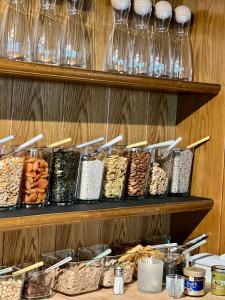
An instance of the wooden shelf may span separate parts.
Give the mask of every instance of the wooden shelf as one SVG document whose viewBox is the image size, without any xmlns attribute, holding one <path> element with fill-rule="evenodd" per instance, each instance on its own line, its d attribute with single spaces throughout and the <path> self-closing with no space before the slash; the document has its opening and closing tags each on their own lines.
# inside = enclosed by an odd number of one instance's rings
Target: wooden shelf
<svg viewBox="0 0 225 300">
<path fill-rule="evenodd" d="M 147 294 L 139 292 L 137 288 L 137 283 L 131 283 L 133 284 L 125 285 L 125 292 L 124 294 L 119 296 L 119 300 L 171 300 L 171 298 L 167 296 L 166 292 L 164 291 L 160 293 L 156 294 Z M 52 299 L 53 300 L 87 300 L 85 299 L 92 300 L 100 299 L 109 300 L 114 299 L 114 300 L 118 298 L 118 296 L 113 295 L 112 288 L 107 288 L 109 289 L 102 289 L 98 291 L 86 294 L 76 296 L 72 297 L 71 296 L 67 296 L 57 293 L 56 294 Z M 198 299 L 205 300 L 222 300 L 223 297 L 219 296 L 212 295 L 209 291 L 206 295 Z M 189 300 L 193 300 L 193 297 L 184 296 L 186 297 L 181 299 Z"/>
<path fill-rule="evenodd" d="M 169 197 L 167 198 L 158 198 L 138 200 L 128 200 L 121 202 L 105 202 L 94 204 L 82 204 L 66 207 L 57 207 L 51 206 L 44 208 L 39 208 L 23 209 L 12 211 L 8 211 L 0 212 L 0 230 L 4 230 L 13 229 L 36 226 L 59 224 L 69 224 L 82 221 L 116 218 L 132 216 L 138 216 L 162 214 L 168 214 L 204 210 L 210 210 L 213 205 L 213 200 L 204 198 L 194 197 Z"/>
<path fill-rule="evenodd" d="M 0 75 L 6 76 L 41 80 L 65 82 L 81 84 L 101 86 L 123 88 L 139 90 L 145 90 L 170 93 L 206 94 L 215 96 L 219 93 L 221 86 L 216 84 L 201 83 L 153 78 L 141 76 L 136 76 L 121 74 L 117 74 L 99 71 L 86 70 L 47 65 L 12 61 L 8 60 L 0 59 Z"/>
</svg>

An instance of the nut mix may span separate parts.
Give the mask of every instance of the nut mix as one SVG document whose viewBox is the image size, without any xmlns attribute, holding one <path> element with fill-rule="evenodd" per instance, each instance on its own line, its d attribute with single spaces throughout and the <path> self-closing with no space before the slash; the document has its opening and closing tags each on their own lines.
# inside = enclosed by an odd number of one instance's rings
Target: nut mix
<svg viewBox="0 0 225 300">
<path fill-rule="evenodd" d="M 94 263 L 87 267 L 84 263 L 69 263 L 69 267 L 60 270 L 56 278 L 56 284 L 54 289 L 58 292 L 65 294 L 70 296 L 93 291 L 98 289 L 99 287 L 100 280 L 102 269 L 101 265 L 101 261 Z"/>
<path fill-rule="evenodd" d="M 47 191 L 49 183 L 49 161 L 48 163 L 49 158 L 47 158 L 47 153 L 43 159 L 41 154 L 39 157 L 38 151 L 40 150 L 35 149 L 27 152 L 32 154 L 30 155 L 26 155 L 25 159 L 25 163 L 23 175 L 22 191 L 21 200 L 25 205 L 30 204 L 32 205 L 45 203 L 47 198 Z M 34 151 L 34 153 L 31 152 Z"/>
<path fill-rule="evenodd" d="M 16 207 L 18 200 L 23 168 L 23 163 L 24 159 L 23 158 L 18 156 L 19 157 L 8 157 L 1 160 L 0 161 L 0 207 L 4 208 L 11 207 Z"/>
<path fill-rule="evenodd" d="M 105 161 L 105 171 L 103 185 L 103 196 L 106 198 L 121 198 L 123 194 L 125 183 L 125 178 L 127 166 L 127 158 L 116 154 L 113 154 L 108 156 Z"/>
<path fill-rule="evenodd" d="M 189 193 L 189 189 L 191 174 L 193 158 L 193 154 L 192 150 L 188 149 L 175 149 L 173 152 L 173 161 L 172 178 L 171 183 L 170 192 L 176 194 L 187 194 Z"/>
<path fill-rule="evenodd" d="M 112 287 L 114 283 L 114 271 L 115 267 L 119 266 L 123 268 L 124 270 L 124 283 L 127 284 L 131 282 L 132 282 L 134 266 L 134 263 L 130 261 L 124 261 L 119 263 L 117 258 L 112 257 L 108 257 L 108 261 L 106 256 L 106 259 L 103 270 L 101 278 L 101 283 L 100 281 L 101 286 L 106 287 Z"/>
<path fill-rule="evenodd" d="M 148 176 L 149 171 L 149 167 L 150 153 L 145 152 L 139 149 L 132 149 L 130 153 L 129 166 L 128 170 L 127 183 L 127 196 L 144 196 L 146 192 L 146 187 Z"/>
<path fill-rule="evenodd" d="M 0 299 L 3 300 L 20 300 L 21 298 L 21 293 L 23 285 L 23 280 L 17 278 L 13 278 L 10 276 L 3 276 L 3 278 L 0 277 Z"/>
<path fill-rule="evenodd" d="M 149 191 L 148 191 L 150 195 L 162 195 L 166 194 L 168 186 L 168 180 L 169 180 L 166 172 L 160 166 L 158 163 L 154 163 L 151 168 L 150 170 L 150 174 Z"/>
<path fill-rule="evenodd" d="M 152 151 L 152 160 L 150 166 L 150 170 L 148 186 L 148 194 L 151 196 L 159 196 L 157 195 L 163 196 L 167 194 L 169 185 L 171 170 L 171 151 L 164 150 L 166 149 L 164 148 L 157 148 Z"/>
</svg>

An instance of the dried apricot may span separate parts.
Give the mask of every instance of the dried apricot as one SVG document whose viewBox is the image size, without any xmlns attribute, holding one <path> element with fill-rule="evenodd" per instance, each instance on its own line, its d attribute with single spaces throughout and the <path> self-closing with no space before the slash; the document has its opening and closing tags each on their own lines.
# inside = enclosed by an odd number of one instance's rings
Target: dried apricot
<svg viewBox="0 0 225 300">
<path fill-rule="evenodd" d="M 42 176 L 41 174 L 41 179 L 47 178 L 49 175 L 47 174 L 43 174 Z"/>
<path fill-rule="evenodd" d="M 37 171 L 39 167 L 38 161 L 35 161 L 33 164 L 32 169 L 33 167 L 33 171 Z"/>
<path fill-rule="evenodd" d="M 42 201 L 44 201 L 46 198 L 46 193 L 39 193 L 38 195 L 38 199 Z"/>
<path fill-rule="evenodd" d="M 41 178 L 41 174 L 39 174 L 34 178 L 34 182 L 36 182 Z"/>
<path fill-rule="evenodd" d="M 29 156 L 25 158 L 25 163 L 31 163 L 35 162 L 35 158 L 31 157 L 30 158 Z"/>
<path fill-rule="evenodd" d="M 26 180 L 25 185 L 26 189 L 29 190 L 31 189 L 31 184 L 27 181 Z"/>
<path fill-rule="evenodd" d="M 33 182 L 35 183 L 31 184 L 31 188 L 34 188 L 38 186 L 39 185 L 38 182 Z"/>
<path fill-rule="evenodd" d="M 36 172 L 28 172 L 30 173 L 26 173 L 24 174 L 28 177 L 36 177 Z"/>
<path fill-rule="evenodd" d="M 38 184 L 39 182 L 39 187 L 42 188 L 46 188 L 48 185 L 48 180 L 44 179 L 39 179 Z"/>
<path fill-rule="evenodd" d="M 31 202 L 35 202 L 36 201 L 38 196 L 36 195 L 38 194 L 34 193 L 30 195 L 29 198 L 30 203 Z"/>
<path fill-rule="evenodd" d="M 33 177 L 26 177 L 26 181 L 30 183 L 31 184 L 33 184 Z"/>
<path fill-rule="evenodd" d="M 41 159 L 39 160 L 40 168 L 48 168 L 48 164 L 44 159 Z"/>
<path fill-rule="evenodd" d="M 25 166 L 25 172 L 28 173 L 32 171 L 33 167 L 34 166 L 30 163 L 26 163 Z"/>
</svg>

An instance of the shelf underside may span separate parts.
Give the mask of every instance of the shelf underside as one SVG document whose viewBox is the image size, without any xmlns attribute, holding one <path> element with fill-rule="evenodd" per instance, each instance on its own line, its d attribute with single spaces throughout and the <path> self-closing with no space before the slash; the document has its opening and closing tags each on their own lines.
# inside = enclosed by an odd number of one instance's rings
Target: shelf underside
<svg viewBox="0 0 225 300">
<path fill-rule="evenodd" d="M 74 68 L 69 68 L 57 66 L 46 65 L 31 63 L 12 61 L 0 59 L 0 75 L 5 76 L 41 80 L 65 82 L 79 84 L 91 85 L 131 89 L 138 90 L 147 90 L 155 92 L 160 92 L 180 94 L 206 94 L 216 96 L 220 90 L 220 85 L 214 84 L 203 83 L 173 80 L 128 75 L 124 74 L 118 74 L 99 71 L 85 70 Z"/>
<path fill-rule="evenodd" d="M 0 230 L 4 230 L 28 227 L 58 224 L 69 224 L 82 221 L 96 220 L 134 216 L 138 216 L 175 213 L 196 211 L 205 210 L 210 210 L 213 205 L 213 200 L 199 197 L 169 197 L 167 198 L 158 198 L 138 200 L 128 200 L 120 202 L 106 202 L 91 204 L 82 204 L 64 207 L 57 207 L 51 206 L 44 208 L 40 208 L 22 209 L 14 211 L 8 211 L 0 212 Z"/>
</svg>

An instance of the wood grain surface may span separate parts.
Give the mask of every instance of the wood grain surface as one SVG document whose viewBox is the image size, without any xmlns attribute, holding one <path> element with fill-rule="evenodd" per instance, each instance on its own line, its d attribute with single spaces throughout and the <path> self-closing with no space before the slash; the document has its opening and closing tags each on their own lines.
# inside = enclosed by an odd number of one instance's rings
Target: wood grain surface
<svg viewBox="0 0 225 300">
<path fill-rule="evenodd" d="M 0 72 L 10 77 L 0 77 L 0 137 L 15 133 L 17 137 L 14 143 L 20 143 L 41 132 L 45 134 L 45 144 L 71 136 L 74 144 L 101 135 L 108 139 L 122 132 L 127 143 L 147 138 L 150 143 L 173 138 L 180 135 L 184 137 L 184 145 L 211 134 L 211 141 L 200 148 L 196 150 L 192 194 L 214 198 L 215 203 L 214 208 L 197 227 L 192 236 L 207 230 L 210 234 L 208 246 L 203 249 L 212 252 L 224 252 L 225 238 L 225 214 L 221 211 L 225 209 L 224 182 L 224 103 L 225 95 L 224 86 L 219 96 L 207 103 L 198 104 L 201 93 L 209 93 L 212 97 L 219 92 L 220 86 L 216 85 L 193 84 L 186 82 L 162 81 L 148 78 L 108 75 L 104 73 L 71 69 L 40 65 L 18 64 L 8 61 L 0 61 Z M 35 259 L 44 252 L 85 244 L 112 241 L 117 238 L 126 239 L 135 239 L 140 235 L 168 233 L 171 218 L 167 215 L 125 218 L 122 214 L 120 219 L 87 221 L 79 223 L 58 225 L 51 224 L 30 228 L 0 232 L 0 256 L 4 265 Z M 225 77 L 224 70 L 224 18 L 225 0 L 185 0 L 195 14 L 192 36 L 195 67 L 195 80 L 224 84 Z M 91 47 L 91 66 L 95 69 L 101 71 L 103 67 L 105 49 L 112 26 L 112 12 L 109 0 L 92 0 L 90 6 L 85 7 L 84 18 Z M 173 94 L 178 90 L 182 93 L 188 92 L 188 96 L 178 96 Z M 192 222 L 192 216 L 184 220 Z M 181 1 L 173 1 L 174 6 Z M 171 95 L 162 95 L 167 91 Z M 25 79 L 14 79 L 21 76 Z"/>
<path fill-rule="evenodd" d="M 118 88 L 136 90 L 145 90 L 153 92 L 175 93 L 186 94 L 207 94 L 213 96 L 218 94 L 220 90 L 220 85 L 207 83 L 182 81 L 183 80 L 173 80 L 149 77 L 145 76 L 136 76 L 123 74 L 119 74 L 92 70 L 85 70 L 77 68 L 71 68 L 60 66 L 47 65 L 41 64 L 11 61 L 3 59 L 0 59 L 0 75 L 29 79 L 41 80 L 45 81 L 64 82 L 76 84 L 111 87 Z"/>
<path fill-rule="evenodd" d="M 208 231 L 210 236 L 209 243 L 202 248 L 205 252 L 218 253 L 225 253 L 225 216 L 224 212 L 225 202 L 224 189 L 225 183 L 223 179 L 225 170 L 224 165 L 224 156 L 225 142 L 224 138 L 225 130 L 225 85 L 224 87 L 225 79 L 224 67 L 225 60 L 224 53 L 225 41 L 223 37 L 225 28 L 225 1 L 221 0 L 202 0 L 198 1 L 190 0 L 185 0 L 184 3 L 190 6 L 195 15 L 194 22 L 191 35 L 192 41 L 195 71 L 194 69 L 194 80 L 216 83 L 215 82 L 222 84 L 222 89 L 219 95 L 209 102 L 200 108 L 194 104 L 194 97 L 190 103 L 188 97 L 182 97 L 182 101 L 178 100 L 178 123 L 176 129 L 176 134 L 184 137 L 184 143 L 187 144 L 207 135 L 211 136 L 211 141 L 197 149 L 196 148 L 192 185 L 192 194 L 212 197 L 215 202 L 214 208 L 203 220 L 192 233 L 192 236 Z M 191 114 L 187 112 L 191 110 L 195 112 Z"/>
<path fill-rule="evenodd" d="M 145 216 L 161 214 L 169 214 L 183 212 L 210 210 L 214 204 L 212 199 L 189 197 L 182 201 L 182 198 L 163 198 L 152 204 L 150 199 L 136 201 L 132 200 L 121 203 L 118 202 L 113 204 L 103 203 L 86 206 L 79 205 L 63 209 L 52 207 L 34 210 L 29 214 L 26 209 L 14 214 L 12 212 L 6 215 L 2 212 L 0 220 L 0 230 L 16 229 L 44 225 L 70 224 L 84 221 L 103 220 L 118 218 L 137 216 Z"/>
<path fill-rule="evenodd" d="M 117 241 L 132 241 L 142 239 L 162 236 L 168 233 L 168 220 L 169 216 L 165 215 L 163 217 L 159 215 L 157 216 L 141 217 L 123 218 L 111 220 L 106 220 L 87 222 L 81 222 L 72 224 L 41 226 L 23 229 L 24 230 L 12 230 L 4 232 L 0 232 L 0 258 L 2 258 L 2 263 L 5 265 L 19 264 L 25 262 L 32 262 L 41 259 L 41 254 L 64 249 L 76 249 L 80 246 L 86 246 L 105 243 L 109 244 L 109 245 Z"/>
<path fill-rule="evenodd" d="M 125 288 L 125 292 L 124 294 L 119 296 L 120 300 L 146 300 L 144 299 L 153 300 L 167 300 L 172 299 L 167 296 L 165 291 L 162 292 L 157 294 L 148 294 L 139 292 L 137 288 L 137 283 L 132 283 L 134 284 L 126 285 Z M 71 297 L 59 294 L 57 294 L 51 299 L 56 300 L 76 300 L 74 299 L 81 300 L 86 300 L 87 298 L 90 300 L 99 300 L 97 299 L 106 300 L 113 300 L 118 299 L 118 296 L 119 295 L 113 295 L 112 289 L 108 288 L 109 289 L 103 289 L 99 291 L 94 292 L 87 294 L 80 295 L 75 297 Z M 203 300 L 220 300 L 222 296 L 217 296 L 210 294 L 212 293 L 208 293 L 203 297 L 200 298 Z M 185 296 L 185 300 L 191 300 L 194 298 Z"/>
</svg>

